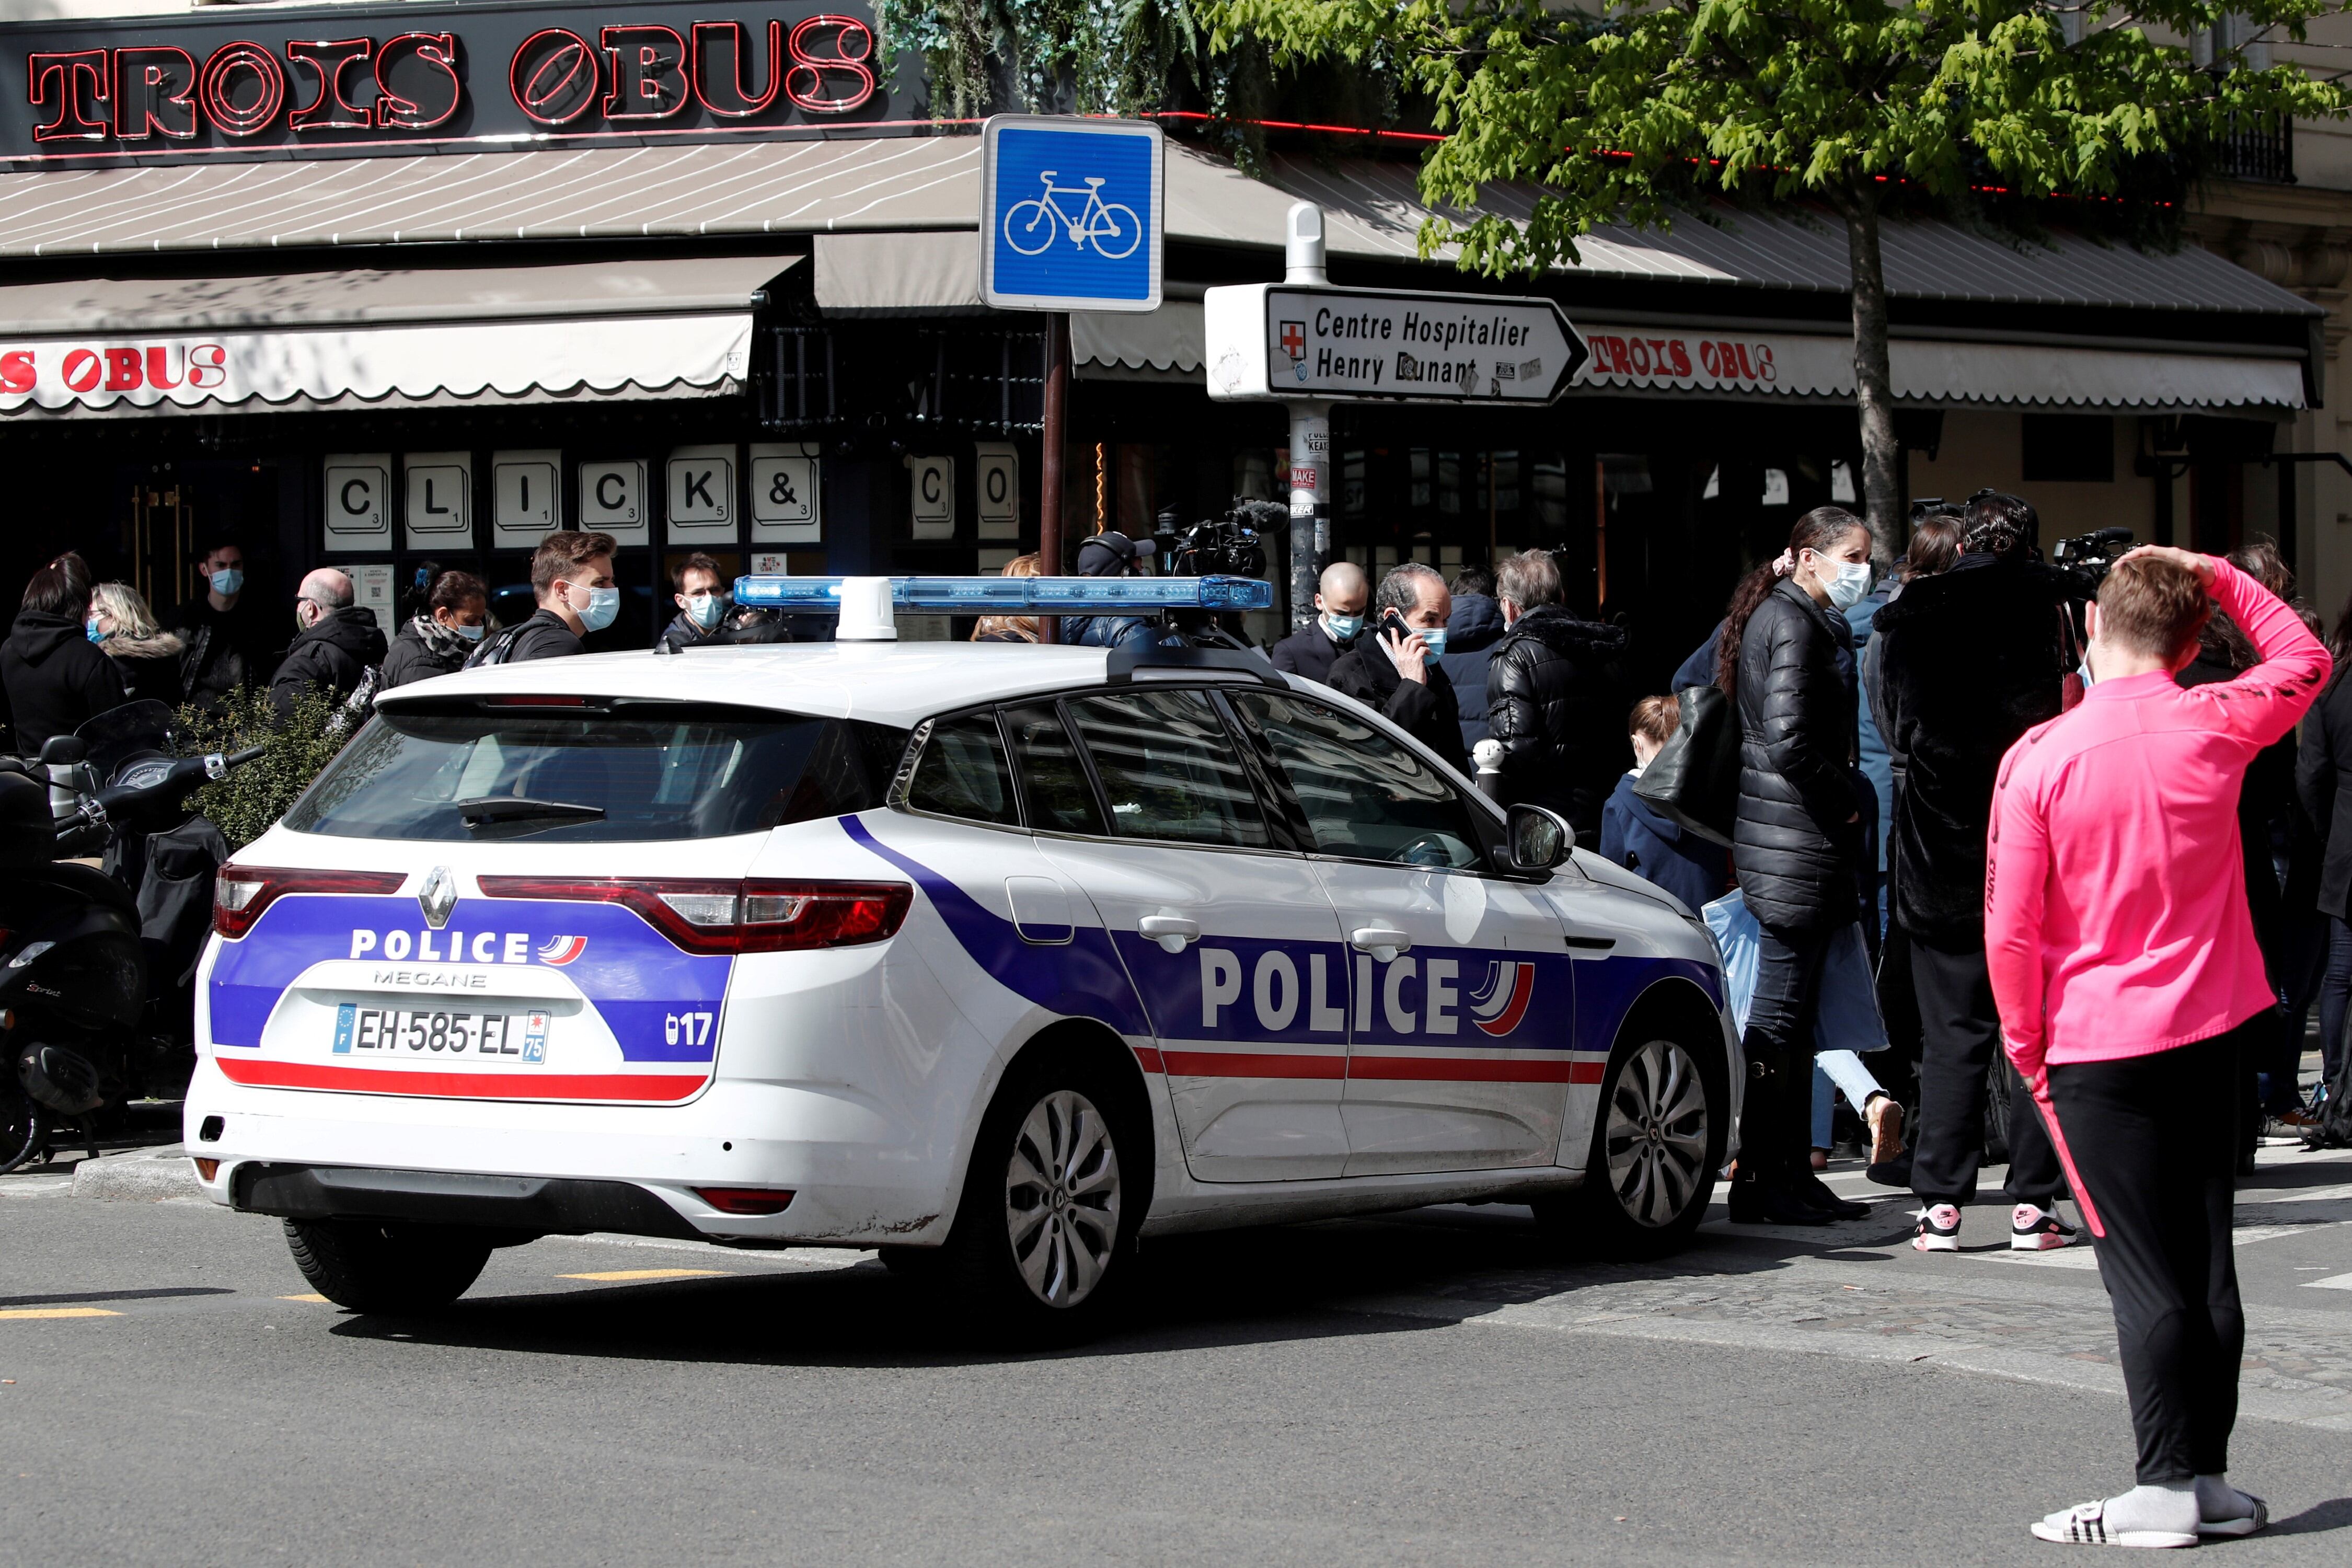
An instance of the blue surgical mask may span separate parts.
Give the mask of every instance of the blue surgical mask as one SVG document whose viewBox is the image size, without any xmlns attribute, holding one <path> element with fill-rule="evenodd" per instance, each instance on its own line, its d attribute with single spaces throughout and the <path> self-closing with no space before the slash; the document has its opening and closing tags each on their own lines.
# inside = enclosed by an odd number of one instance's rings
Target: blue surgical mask
<svg viewBox="0 0 2352 1568">
<path fill-rule="evenodd" d="M 471 642 L 479 641 L 485 635 L 487 628 L 486 624 L 466 625 L 461 623 L 452 625 L 449 628 L 463 639 Z"/>
<path fill-rule="evenodd" d="M 1874 570 L 1868 562 L 1842 563 L 1825 586 L 1832 605 L 1842 612 L 1853 606 L 1867 595 L 1874 581 Z"/>
<path fill-rule="evenodd" d="M 110 634 L 100 630 L 95 617 L 85 623 L 85 635 L 88 641 L 94 645 L 101 645 Z"/>
<path fill-rule="evenodd" d="M 688 618 L 698 626 L 706 631 L 716 626 L 724 608 L 722 600 L 717 595 L 695 595 L 688 597 L 685 608 Z"/>
<path fill-rule="evenodd" d="M 226 596 L 236 595 L 240 592 L 245 581 L 245 575 L 239 568 L 226 568 L 210 574 L 209 583 L 213 591 Z"/>
<path fill-rule="evenodd" d="M 611 626 L 617 616 L 620 596 L 618 587 L 597 587 L 589 589 L 589 603 L 587 608 L 580 613 L 584 628 L 589 632 L 600 631 Z"/>
<path fill-rule="evenodd" d="M 1428 657 L 1434 658 L 1444 655 L 1447 638 L 1447 628 L 1420 629 L 1417 634 L 1424 643 Z"/>
<path fill-rule="evenodd" d="M 1321 618 L 1328 634 L 1336 642 L 1346 642 L 1360 636 L 1364 621 L 1363 615 L 1341 616 L 1326 612 Z"/>
</svg>

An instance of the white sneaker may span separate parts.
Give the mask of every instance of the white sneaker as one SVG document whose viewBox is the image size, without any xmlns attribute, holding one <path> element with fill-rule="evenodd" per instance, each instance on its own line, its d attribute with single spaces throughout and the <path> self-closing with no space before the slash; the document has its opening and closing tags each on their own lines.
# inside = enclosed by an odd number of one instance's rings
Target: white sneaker
<svg viewBox="0 0 2352 1568">
<path fill-rule="evenodd" d="M 2073 1244 L 2080 1238 L 2078 1230 L 2063 1222 L 2054 1206 L 2046 1208 L 2030 1203 L 2016 1205 L 2012 1211 L 2012 1231 L 2010 1244 L 2012 1250 L 2035 1251 L 2061 1248 Z"/>
<path fill-rule="evenodd" d="M 1914 1249 L 1924 1252 L 1956 1252 L 1959 1249 L 1958 1234 L 1962 1215 L 1958 1207 L 1948 1203 L 1924 1206 L 1914 1217 L 1918 1221 L 1913 1243 Z"/>
<path fill-rule="evenodd" d="M 2198 1532 L 2147 1530 L 2110 1531 L 2105 1521 L 2105 1500 L 2101 1500 L 2054 1512 L 2031 1525 L 2031 1532 L 2043 1542 L 2142 1548 L 2171 1548 L 2192 1547 L 2198 1543 Z"/>
</svg>

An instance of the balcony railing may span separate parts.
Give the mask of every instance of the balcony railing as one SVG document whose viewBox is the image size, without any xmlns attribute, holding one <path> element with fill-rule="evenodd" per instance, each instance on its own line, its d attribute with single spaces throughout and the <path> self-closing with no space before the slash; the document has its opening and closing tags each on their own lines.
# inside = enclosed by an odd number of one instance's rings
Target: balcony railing
<svg viewBox="0 0 2352 1568">
<path fill-rule="evenodd" d="M 2212 171 L 2224 177 L 2253 182 L 2290 184 L 2294 183 L 2293 120 L 2282 114 L 2247 116 L 2213 146 Z"/>
</svg>

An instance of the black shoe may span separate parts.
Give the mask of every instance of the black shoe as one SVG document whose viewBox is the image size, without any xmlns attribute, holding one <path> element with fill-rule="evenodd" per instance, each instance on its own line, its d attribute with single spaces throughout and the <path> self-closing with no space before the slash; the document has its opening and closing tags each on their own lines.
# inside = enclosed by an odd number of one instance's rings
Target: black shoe
<svg viewBox="0 0 2352 1568">
<path fill-rule="evenodd" d="M 1816 1175 L 1808 1173 L 1797 1178 L 1793 1184 L 1793 1194 L 1801 1201 L 1822 1210 L 1833 1219 L 1849 1221 L 1867 1218 L 1871 1211 L 1867 1204 L 1842 1199 Z"/>
<path fill-rule="evenodd" d="M 1733 1184 L 1727 1201 L 1731 1224 L 1816 1226 L 1831 1223 L 1832 1216 L 1784 1188 L 1748 1180 Z"/>
<path fill-rule="evenodd" d="M 1906 1149 L 1904 1152 L 1886 1162 L 1872 1164 L 1866 1170 L 1866 1179 L 1875 1184 L 1909 1191 L 1912 1184 L 1913 1151 Z"/>
</svg>

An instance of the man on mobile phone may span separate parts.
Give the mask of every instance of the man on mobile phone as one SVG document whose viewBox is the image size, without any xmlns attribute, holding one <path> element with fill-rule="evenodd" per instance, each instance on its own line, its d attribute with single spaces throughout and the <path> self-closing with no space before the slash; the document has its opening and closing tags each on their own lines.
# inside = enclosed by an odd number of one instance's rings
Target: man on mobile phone
<svg viewBox="0 0 2352 1568">
<path fill-rule="evenodd" d="M 1470 762 L 1463 747 L 1456 695 L 1438 659 L 1444 651 L 1452 598 L 1444 579 L 1432 567 L 1409 562 L 1390 573 L 1377 587 L 1371 609 L 1373 624 L 1352 649 L 1332 665 L 1328 684 L 1336 690 L 1374 708 L 1468 777 Z"/>
</svg>

